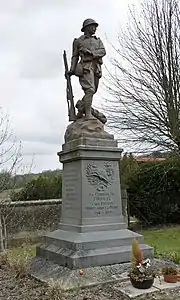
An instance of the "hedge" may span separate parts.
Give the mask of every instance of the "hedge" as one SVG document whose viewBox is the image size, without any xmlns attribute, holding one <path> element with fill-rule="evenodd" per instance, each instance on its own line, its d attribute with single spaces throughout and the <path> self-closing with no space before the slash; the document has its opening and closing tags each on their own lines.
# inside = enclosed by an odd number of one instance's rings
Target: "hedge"
<svg viewBox="0 0 180 300">
<path fill-rule="evenodd" d="M 13 192 L 11 195 L 11 200 L 14 201 L 36 200 L 43 199 L 41 200 L 50 199 L 61 199 L 62 197 L 62 178 L 60 174 L 59 175 L 51 176 L 47 176 L 41 175 L 37 178 L 32 180 L 28 183 L 26 185 L 23 189 L 18 192 Z"/>
<path fill-rule="evenodd" d="M 179 157 L 174 159 L 167 159 L 166 161 L 160 162 L 143 163 L 133 172 L 129 178 L 128 183 L 129 187 L 128 189 L 130 214 L 135 217 L 144 225 L 152 225 L 173 223 L 180 224 L 180 161 Z"/>
</svg>

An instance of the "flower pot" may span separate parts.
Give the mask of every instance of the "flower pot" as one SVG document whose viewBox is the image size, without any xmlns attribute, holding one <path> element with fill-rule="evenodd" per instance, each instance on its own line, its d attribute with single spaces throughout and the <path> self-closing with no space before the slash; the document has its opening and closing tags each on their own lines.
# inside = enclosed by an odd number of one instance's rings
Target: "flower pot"
<svg viewBox="0 0 180 300">
<path fill-rule="evenodd" d="M 164 281 L 170 283 L 176 283 L 178 280 L 178 276 L 176 275 L 170 275 L 164 274 Z"/>
<path fill-rule="evenodd" d="M 154 281 L 154 277 L 150 278 L 151 279 L 146 279 L 142 281 L 139 281 L 135 279 L 130 276 L 130 279 L 131 283 L 133 286 L 134 287 L 138 289 L 147 289 L 151 288 L 152 284 L 153 286 Z"/>
</svg>

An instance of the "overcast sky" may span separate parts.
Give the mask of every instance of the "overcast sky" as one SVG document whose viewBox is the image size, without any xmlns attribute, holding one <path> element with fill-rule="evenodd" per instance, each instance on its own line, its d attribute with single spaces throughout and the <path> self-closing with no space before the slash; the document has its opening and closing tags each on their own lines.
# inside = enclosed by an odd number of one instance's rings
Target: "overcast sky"
<svg viewBox="0 0 180 300">
<path fill-rule="evenodd" d="M 81 34 L 80 29 L 85 18 L 93 18 L 100 24 L 97 31 L 97 36 L 101 37 L 107 49 L 107 56 L 104 60 L 105 64 L 108 63 L 108 59 L 113 55 L 112 50 L 107 41 L 106 36 L 112 43 L 116 43 L 119 24 L 126 21 L 128 3 L 138 4 L 139 0 L 93 0 L 89 1 L 75 0 L 0 0 L 0 105 L 10 116 L 11 125 L 18 141 L 22 142 L 24 159 L 23 164 L 28 166 L 31 162 L 34 153 L 34 161 L 33 172 L 38 172 L 47 169 L 54 169 L 60 167 L 56 153 L 61 150 L 65 129 L 68 124 L 67 107 L 65 89 L 65 84 L 62 54 L 65 48 L 67 52 L 69 61 L 70 59 L 73 39 Z M 75 99 L 75 102 L 83 94 L 76 78 L 72 80 Z M 94 104 L 97 105 L 101 100 L 103 91 L 101 85 L 97 94 L 94 98 Z"/>
</svg>

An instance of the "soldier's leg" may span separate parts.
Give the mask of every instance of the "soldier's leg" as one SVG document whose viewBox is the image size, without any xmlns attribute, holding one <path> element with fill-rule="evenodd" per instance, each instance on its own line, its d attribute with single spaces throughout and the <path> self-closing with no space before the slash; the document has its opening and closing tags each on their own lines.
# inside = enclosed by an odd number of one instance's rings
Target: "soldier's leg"
<svg viewBox="0 0 180 300">
<path fill-rule="evenodd" d="M 85 94 L 83 98 L 83 100 L 85 108 L 85 114 L 87 119 L 94 119 L 94 118 L 91 113 L 91 108 L 93 96 L 95 94 L 96 90 L 94 80 L 94 71 L 92 70 L 88 70 L 90 71 L 84 74 L 79 79 L 80 83 Z"/>
<path fill-rule="evenodd" d="M 78 112 L 76 116 L 77 119 L 82 118 L 84 113 L 84 104 L 82 100 L 78 100 L 75 107 L 78 109 Z"/>
</svg>

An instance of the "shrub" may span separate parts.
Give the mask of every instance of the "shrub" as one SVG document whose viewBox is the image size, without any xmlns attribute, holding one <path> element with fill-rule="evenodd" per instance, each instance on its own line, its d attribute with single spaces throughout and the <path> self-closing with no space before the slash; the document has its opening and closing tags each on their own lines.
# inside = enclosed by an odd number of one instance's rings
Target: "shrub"
<svg viewBox="0 0 180 300">
<path fill-rule="evenodd" d="M 28 255 L 24 257 L 18 256 L 9 258 L 9 266 L 12 273 L 15 277 L 16 278 L 23 278 L 27 276 L 28 275 L 30 259 L 29 255 Z"/>
<path fill-rule="evenodd" d="M 130 154 L 125 153 L 120 162 L 120 168 L 121 180 L 121 184 L 122 186 L 127 187 L 129 183 L 129 181 L 132 175 L 132 173 L 136 173 L 139 167 L 138 163 L 134 157 Z"/>
<path fill-rule="evenodd" d="M 29 249 L 22 253 L 18 253 L 8 250 L 0 253 L 0 269 L 6 266 L 7 267 L 9 268 L 12 274 L 16 278 L 23 278 L 27 276 L 28 274 L 30 260 L 32 255 L 31 254 L 31 250 L 30 252 Z"/>
<path fill-rule="evenodd" d="M 165 161 L 161 162 L 145 163 L 141 164 L 137 170 L 136 168 L 136 174 L 132 173 L 132 175 L 128 182 L 129 186 L 128 192 L 129 196 L 129 204 L 130 212 L 131 216 L 135 216 L 143 225 L 152 225 L 172 223 L 180 224 L 180 161 L 177 157 L 176 159 L 169 159 Z"/>
<path fill-rule="evenodd" d="M 180 253 L 178 252 L 172 252 L 171 254 L 170 252 L 170 257 L 175 264 L 180 264 Z"/>
<path fill-rule="evenodd" d="M 61 300 L 63 299 L 65 286 L 64 287 L 63 282 L 59 281 L 55 281 L 51 279 L 48 283 L 47 288 L 46 295 L 50 298 L 48 299 L 57 300 Z"/>
<path fill-rule="evenodd" d="M 26 185 L 23 189 L 18 192 L 13 192 L 11 195 L 11 200 L 14 201 L 36 200 L 55 199 L 60 199 L 62 196 L 62 178 L 60 174 L 53 176 L 47 176 L 41 175 L 37 178 L 32 180 L 28 183 Z"/>
</svg>

